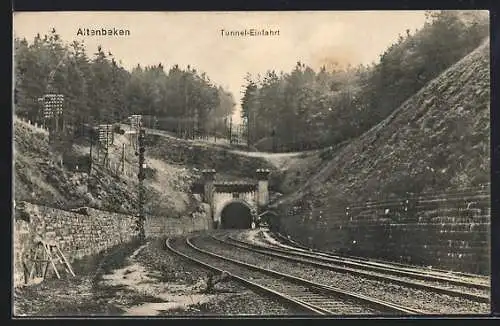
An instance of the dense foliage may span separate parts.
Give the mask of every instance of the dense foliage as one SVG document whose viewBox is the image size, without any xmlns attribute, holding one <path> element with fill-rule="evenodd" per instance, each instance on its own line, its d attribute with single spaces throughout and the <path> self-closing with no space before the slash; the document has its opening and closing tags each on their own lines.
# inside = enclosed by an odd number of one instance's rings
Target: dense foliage
<svg viewBox="0 0 500 326">
<path fill-rule="evenodd" d="M 332 146 L 359 136 L 378 123 L 427 83 L 479 45 L 489 32 L 488 18 L 482 12 L 439 11 L 428 13 L 427 22 L 421 29 L 414 32 L 408 30 L 380 56 L 380 61 L 370 66 L 344 67 L 328 70 L 324 67 L 316 71 L 299 61 L 290 73 L 268 71 L 263 77 L 247 74 L 242 101 L 242 115 L 247 124 L 245 135 L 251 145 L 261 150 L 290 151 Z M 86 53 L 84 44 L 75 41 L 69 45 L 64 43 L 53 29 L 47 36 L 37 35 L 31 43 L 24 39 L 15 38 L 15 95 L 16 113 L 29 119 L 41 122 L 42 111 L 37 100 L 53 86 L 54 91 L 65 95 L 65 123 L 76 126 L 86 122 L 107 123 L 122 121 L 131 114 L 143 114 L 153 118 L 147 121 L 149 126 L 175 132 L 183 136 L 205 135 L 215 133 L 226 136 L 228 123 L 235 104 L 232 94 L 217 86 L 204 74 L 189 66 L 182 70 L 177 64 L 165 69 L 161 64 L 144 67 L 138 65 L 129 72 L 107 52 L 100 47 L 90 56 Z"/>
<path fill-rule="evenodd" d="M 360 135 L 381 121 L 406 100 L 442 72 L 478 46 L 489 33 L 488 17 L 479 12 L 438 11 L 427 13 L 427 20 L 423 28 L 412 33 L 408 30 L 380 56 L 380 61 L 372 66 L 348 67 L 327 71 L 324 67 L 317 72 L 300 61 L 290 73 L 269 71 L 261 78 L 247 75 L 244 95 L 242 101 L 243 117 L 248 123 L 250 143 L 263 150 L 297 150 L 330 146 Z"/>
<path fill-rule="evenodd" d="M 142 67 L 138 65 L 129 72 L 111 54 L 100 47 L 90 57 L 86 52 L 84 44 L 76 41 L 66 45 L 54 28 L 48 35 L 37 35 L 31 43 L 25 39 L 15 38 L 15 100 L 16 114 L 41 123 L 43 118 L 41 107 L 37 99 L 48 92 L 56 92 L 65 95 L 64 118 L 66 125 L 77 125 L 92 121 L 96 123 L 111 123 L 122 121 L 132 114 L 155 116 L 156 125 L 161 128 L 176 131 L 206 130 L 222 132 L 225 127 L 224 122 L 225 118 L 231 115 L 235 104 L 231 94 L 213 83 L 207 76 L 188 65 L 186 69 L 182 69 L 177 65 L 173 65 L 169 70 L 160 65 Z"/>
</svg>

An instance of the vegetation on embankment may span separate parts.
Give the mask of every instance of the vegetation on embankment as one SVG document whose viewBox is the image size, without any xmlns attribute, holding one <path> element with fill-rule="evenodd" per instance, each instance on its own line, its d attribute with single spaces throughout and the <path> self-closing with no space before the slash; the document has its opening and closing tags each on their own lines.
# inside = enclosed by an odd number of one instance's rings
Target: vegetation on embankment
<svg viewBox="0 0 500 326">
<path fill-rule="evenodd" d="M 201 169 L 215 169 L 217 173 L 216 177 L 225 180 L 236 180 L 255 179 L 255 174 L 257 169 L 267 168 L 271 170 L 276 170 L 273 165 L 263 158 L 243 155 L 238 154 L 223 147 L 219 147 L 212 144 L 195 143 L 190 141 L 157 135 L 147 135 L 148 154 L 169 164 L 175 164 L 182 165 L 189 169 L 196 169 L 196 174 L 201 175 Z"/>
<path fill-rule="evenodd" d="M 101 163 L 105 152 L 94 144 L 92 151 L 94 159 L 92 174 L 88 173 L 90 146 L 89 141 L 83 137 L 74 138 L 70 147 L 64 149 L 65 156 L 64 165 L 60 166 L 57 157 L 58 150 L 49 144 L 48 133 L 41 131 L 21 119 L 15 118 L 14 156 L 15 160 L 15 200 L 36 203 L 66 209 L 84 206 L 124 213 L 133 213 L 137 211 L 138 180 L 137 182 L 138 160 L 135 149 L 127 135 L 115 134 L 113 142 L 108 148 L 108 152 L 111 169 L 96 163 L 99 151 Z M 255 180 L 256 169 L 268 168 L 274 171 L 276 167 L 264 158 L 242 155 L 225 147 L 151 134 L 146 135 L 146 179 L 144 183 L 146 189 L 145 212 L 157 216 L 177 217 L 196 210 L 200 204 L 189 191 L 193 182 L 201 177 L 201 171 L 205 168 L 216 169 L 218 180 Z M 123 154 L 125 173 L 121 173 Z M 79 165 L 79 170 L 75 170 L 75 165 Z M 70 159 L 74 159 L 72 163 L 68 166 Z M 117 173 L 111 170 L 117 169 Z"/>
<path fill-rule="evenodd" d="M 274 189 L 278 192 L 285 195 L 290 194 L 298 189 L 324 167 L 326 166 L 338 150 L 349 143 L 346 141 L 336 145 L 319 150 L 304 152 L 291 158 L 285 162 L 280 170 L 270 175 L 270 184 L 273 184 Z"/>
<path fill-rule="evenodd" d="M 83 129 L 101 124 L 123 122 L 130 114 L 143 114 L 144 125 L 175 131 L 188 137 L 193 133 L 193 120 L 196 113 L 199 129 L 220 134 L 225 134 L 227 127 L 223 119 L 231 115 L 235 105 L 231 94 L 211 81 L 209 77 L 189 65 L 184 69 L 174 64 L 167 70 L 161 64 L 146 67 L 138 65 L 129 71 L 109 52 L 99 46 L 96 53 L 90 55 L 82 42 L 62 40 L 56 29 L 44 35 L 36 34 L 32 40 L 16 37 L 14 41 L 15 59 L 15 112 L 18 117 L 40 123 L 45 119 L 40 101 L 50 88 L 65 96 L 64 108 L 62 116 L 65 132 L 60 134 L 61 141 L 49 146 L 47 133 L 37 132 L 25 122 L 15 119 L 15 199 L 29 201 L 65 209 L 83 205 L 106 210 L 131 213 L 137 211 L 138 186 L 137 181 L 138 160 L 131 142 L 124 135 L 115 137 L 115 142 L 108 150 L 114 173 L 107 168 L 94 163 L 92 173 L 88 173 L 90 146 L 88 136 Z M 197 171 L 177 164 L 169 164 L 149 156 L 148 149 L 146 155 L 146 195 L 145 212 L 153 215 L 170 216 L 181 215 L 195 209 L 198 203 L 189 192 L 190 185 Z M 124 167 L 127 173 L 118 173 L 122 164 L 122 145 L 125 145 Z M 64 157 L 64 166 L 58 166 L 57 162 Z M 93 155 L 96 159 L 97 148 L 93 147 Z M 152 119 L 150 115 L 157 115 L 158 119 Z M 80 171 L 74 171 L 77 164 Z"/>
<path fill-rule="evenodd" d="M 48 143 L 48 134 L 38 130 L 26 122 L 15 117 L 14 122 L 14 197 L 15 201 L 26 201 L 64 209 L 87 206 L 99 209 L 125 213 L 129 214 L 137 211 L 138 186 L 137 175 L 138 165 L 133 146 L 125 146 L 125 167 L 130 174 L 116 173 L 94 162 L 91 175 L 88 171 L 88 154 L 90 149 L 86 143 L 73 144 L 70 149 L 65 149 L 66 157 L 86 157 L 78 170 L 68 167 L 66 163 L 61 167 L 57 159 L 57 151 Z M 158 160 L 150 159 L 147 155 L 148 169 L 148 177 L 145 182 L 146 190 L 146 198 L 145 207 L 147 212 L 154 215 L 175 217 L 195 209 L 198 204 L 189 193 L 189 188 L 194 176 L 188 169 L 173 166 Z M 125 136 L 115 135 L 115 143 L 109 147 L 109 158 L 112 163 L 119 164 L 122 153 L 122 145 L 127 141 Z M 95 159 L 97 149 L 94 144 L 93 155 Z"/>
<path fill-rule="evenodd" d="M 327 214 L 329 210 L 335 210 L 344 203 L 403 196 L 408 192 L 417 193 L 455 190 L 477 186 L 490 182 L 490 148 L 489 144 L 490 126 L 490 83 L 489 42 L 485 41 L 482 45 L 432 81 L 398 108 L 386 119 L 364 134 L 336 152 L 330 162 L 292 194 L 283 198 L 279 204 L 284 210 L 294 205 L 301 205 L 305 201 L 314 199 L 314 206 Z"/>
</svg>

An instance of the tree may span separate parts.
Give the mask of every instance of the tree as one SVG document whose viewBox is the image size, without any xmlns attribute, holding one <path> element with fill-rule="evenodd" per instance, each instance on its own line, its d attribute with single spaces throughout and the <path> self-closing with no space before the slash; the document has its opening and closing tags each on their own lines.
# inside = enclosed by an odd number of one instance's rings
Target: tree
<svg viewBox="0 0 500 326">
<path fill-rule="evenodd" d="M 418 91 L 427 83 L 479 45 L 489 33 L 487 15 L 479 12 L 441 11 L 430 11 L 426 13 L 427 20 L 423 28 L 412 33 L 408 30 L 401 34 L 380 56 L 379 62 L 370 66 L 348 67 L 343 69 L 337 68 L 327 72 L 326 67 L 321 67 L 317 73 L 300 60 L 289 73 L 266 72 L 261 82 L 257 77 L 254 81 L 248 73 L 245 80 L 242 102 L 242 116 L 248 121 L 249 139 L 251 143 L 264 144 L 272 131 L 285 150 L 330 146 L 360 135 L 387 117 L 407 99 Z"/>
</svg>

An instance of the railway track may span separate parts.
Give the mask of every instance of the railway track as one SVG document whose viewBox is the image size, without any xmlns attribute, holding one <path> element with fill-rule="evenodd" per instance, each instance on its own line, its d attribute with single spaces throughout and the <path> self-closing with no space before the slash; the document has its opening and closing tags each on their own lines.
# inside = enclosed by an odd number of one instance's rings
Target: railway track
<svg viewBox="0 0 500 326">
<path fill-rule="evenodd" d="M 337 314 L 348 315 L 362 315 L 385 314 L 402 315 L 425 314 L 425 311 L 409 308 L 338 288 L 321 284 L 295 276 L 257 266 L 200 248 L 192 242 L 193 237 L 184 239 L 167 239 L 166 244 L 168 249 L 181 256 L 217 272 L 226 272 L 235 279 L 253 288 L 266 295 L 275 297 L 288 305 L 292 305 L 299 311 L 310 314 L 329 315 Z M 195 238 L 199 242 L 207 241 L 201 235 Z"/>
<path fill-rule="evenodd" d="M 394 262 L 387 263 L 389 262 L 368 258 L 350 256 L 320 251 L 309 248 L 302 244 L 286 237 L 281 234 L 270 233 L 272 234 L 266 234 L 266 238 L 270 238 L 279 243 L 281 248 L 282 247 L 298 252 L 312 253 L 318 257 L 323 257 L 344 260 L 342 261 L 354 262 L 370 266 L 390 268 L 399 271 L 416 272 L 425 278 L 427 275 L 445 278 L 448 280 L 456 280 L 463 285 L 477 288 L 490 289 L 490 280 L 477 281 L 478 275 L 460 272 L 443 270 L 438 269 L 426 270 L 410 265 Z M 267 240 L 263 240 L 271 246 L 278 247 Z"/>
<path fill-rule="evenodd" d="M 483 303 L 489 303 L 490 299 L 488 294 L 489 286 L 479 283 L 473 283 L 453 278 L 446 278 L 441 276 L 422 274 L 416 272 L 399 269 L 395 267 L 377 266 L 366 264 L 340 257 L 328 257 L 320 256 L 310 253 L 298 252 L 280 248 L 264 246 L 243 241 L 230 236 L 225 239 L 212 235 L 212 238 L 222 243 L 224 243 L 254 252 L 291 261 L 298 262 L 321 268 L 343 273 L 349 273 L 369 279 L 379 280 L 414 288 L 468 299 Z"/>
<path fill-rule="evenodd" d="M 456 314 L 489 313 L 491 304 L 464 297 L 460 295 L 450 295 L 437 292 L 427 288 L 428 283 L 420 287 L 410 286 L 387 279 L 378 278 L 342 271 L 336 271 L 329 268 L 319 267 L 309 263 L 283 258 L 238 247 L 230 243 L 224 243 L 209 236 L 198 244 L 206 250 L 261 267 L 303 278 L 325 285 L 375 298 L 401 306 L 408 307 L 430 314 Z M 217 236 L 228 234 L 218 232 Z"/>
</svg>

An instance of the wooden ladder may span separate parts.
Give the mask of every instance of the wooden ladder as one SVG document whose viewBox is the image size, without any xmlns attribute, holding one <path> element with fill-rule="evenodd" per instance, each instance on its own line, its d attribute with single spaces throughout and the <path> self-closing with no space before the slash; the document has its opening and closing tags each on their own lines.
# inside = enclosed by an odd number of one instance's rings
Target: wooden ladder
<svg viewBox="0 0 500 326">
<path fill-rule="evenodd" d="M 42 265 L 43 271 L 42 277 L 44 281 L 48 271 L 49 266 L 52 266 L 57 277 L 59 280 L 61 278 L 60 274 L 57 268 L 56 263 L 62 264 L 65 268 L 66 272 L 70 273 L 73 276 L 75 276 L 70 264 L 56 242 L 48 242 L 41 240 L 35 246 L 35 252 L 34 256 L 32 260 L 32 264 L 31 269 L 29 275 L 29 279 L 33 279 L 35 271 L 37 264 Z"/>
</svg>

